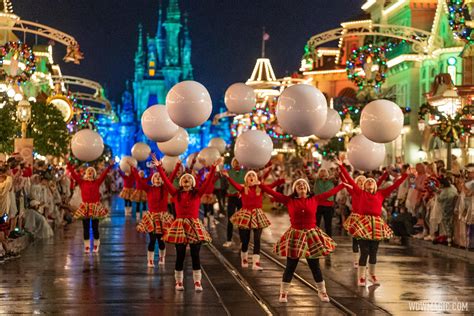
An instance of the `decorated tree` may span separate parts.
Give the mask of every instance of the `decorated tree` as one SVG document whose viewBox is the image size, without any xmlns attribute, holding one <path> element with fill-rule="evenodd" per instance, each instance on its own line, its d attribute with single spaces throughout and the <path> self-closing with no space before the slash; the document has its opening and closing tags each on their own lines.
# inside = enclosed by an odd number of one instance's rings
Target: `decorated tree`
<svg viewBox="0 0 474 316">
<path fill-rule="evenodd" d="M 34 139 L 34 151 L 42 155 L 60 156 L 66 154 L 68 151 L 70 135 L 65 123 L 61 112 L 53 106 L 49 106 L 43 103 L 36 103 L 32 105 L 32 120 L 28 127 L 27 136 Z"/>
</svg>

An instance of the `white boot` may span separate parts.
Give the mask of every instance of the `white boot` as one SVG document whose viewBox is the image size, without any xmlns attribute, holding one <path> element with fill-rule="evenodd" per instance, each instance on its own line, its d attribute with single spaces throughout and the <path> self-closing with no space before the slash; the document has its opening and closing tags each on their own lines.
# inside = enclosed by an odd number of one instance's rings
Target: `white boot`
<svg viewBox="0 0 474 316">
<path fill-rule="evenodd" d="M 203 290 L 201 282 L 202 277 L 201 270 L 193 270 L 193 277 L 195 289 L 196 292 L 202 292 Z"/>
<path fill-rule="evenodd" d="M 183 280 L 184 276 L 183 271 L 176 271 L 175 269 L 175 289 L 178 291 L 183 291 L 184 289 Z"/>
<path fill-rule="evenodd" d="M 214 215 L 210 215 L 209 217 L 210 227 L 211 229 L 215 229 L 216 227 L 216 223 L 214 217 Z"/>
<path fill-rule="evenodd" d="M 94 239 L 94 246 L 93 251 L 94 253 L 98 253 L 99 251 L 100 243 L 100 239 Z"/>
<path fill-rule="evenodd" d="M 140 221 L 140 212 L 136 212 L 136 220 L 137 222 Z"/>
<path fill-rule="evenodd" d="M 90 240 L 84 240 L 84 253 L 90 253 Z"/>
<path fill-rule="evenodd" d="M 244 268 L 248 268 L 249 264 L 248 266 L 248 252 L 241 252 L 241 267 Z"/>
<path fill-rule="evenodd" d="M 131 216 L 132 208 L 130 206 L 126 206 L 125 209 L 125 216 Z"/>
<path fill-rule="evenodd" d="M 207 230 L 208 226 L 208 218 L 206 215 L 203 219 L 203 225 Z"/>
<path fill-rule="evenodd" d="M 154 251 L 148 251 L 147 254 L 147 267 L 150 267 L 151 268 L 155 266 L 154 263 Z"/>
<path fill-rule="evenodd" d="M 165 265 L 165 259 L 166 253 L 166 249 L 162 250 L 160 250 L 159 253 L 159 265 Z"/>
<path fill-rule="evenodd" d="M 253 258 L 252 267 L 253 270 L 261 271 L 264 269 L 261 267 L 260 260 L 260 255 L 256 254 L 254 254 L 252 260 Z"/>
<path fill-rule="evenodd" d="M 354 269 L 357 269 L 358 268 L 359 254 L 358 252 L 354 253 L 353 251 L 353 265 Z"/>
<path fill-rule="evenodd" d="M 322 302 L 329 302 L 330 300 L 325 287 L 325 281 L 321 281 L 323 282 L 316 283 L 316 286 L 318 290 L 318 296 Z"/>
<path fill-rule="evenodd" d="M 380 285 L 380 283 L 378 279 L 376 277 L 375 273 L 375 269 L 376 265 L 374 264 L 369 264 L 368 269 L 369 274 L 368 278 L 370 282 L 374 285 Z"/>
<path fill-rule="evenodd" d="M 281 282 L 280 289 L 280 293 L 279 302 L 283 303 L 287 303 L 288 301 L 288 295 L 289 289 L 291 285 L 292 284 L 288 282 Z"/>
<path fill-rule="evenodd" d="M 359 266 L 358 269 L 358 286 L 363 287 L 367 286 L 366 285 L 366 267 L 364 266 Z"/>
</svg>

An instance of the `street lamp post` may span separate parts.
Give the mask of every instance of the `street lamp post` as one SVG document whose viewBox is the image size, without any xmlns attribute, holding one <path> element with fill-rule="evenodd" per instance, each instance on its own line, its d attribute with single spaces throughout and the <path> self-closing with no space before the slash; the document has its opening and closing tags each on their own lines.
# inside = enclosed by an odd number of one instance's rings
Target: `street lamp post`
<svg viewBox="0 0 474 316">
<path fill-rule="evenodd" d="M 436 108 L 440 113 L 444 114 L 447 120 L 452 121 L 461 106 L 461 101 L 459 96 L 452 83 L 441 93 L 428 98 L 428 103 L 432 106 Z M 451 170 L 452 166 L 452 142 L 446 142 L 447 146 L 447 170 Z"/>
<path fill-rule="evenodd" d="M 353 120 L 351 118 L 349 113 L 347 113 L 343 121 L 342 120 L 341 130 L 344 134 L 344 142 L 346 150 L 349 142 L 351 132 L 352 133 L 354 126 Z"/>
<path fill-rule="evenodd" d="M 27 126 L 31 119 L 31 104 L 26 100 L 22 100 L 18 103 L 17 108 L 16 115 L 18 119 L 21 123 L 21 137 L 22 139 L 26 139 Z"/>
</svg>

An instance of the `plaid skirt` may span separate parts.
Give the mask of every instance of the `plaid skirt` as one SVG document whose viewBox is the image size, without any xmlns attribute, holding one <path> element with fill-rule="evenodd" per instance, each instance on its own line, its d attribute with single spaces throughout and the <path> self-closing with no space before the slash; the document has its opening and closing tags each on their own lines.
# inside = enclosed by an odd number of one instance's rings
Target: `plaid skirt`
<svg viewBox="0 0 474 316">
<path fill-rule="evenodd" d="M 265 215 L 262 209 L 259 208 L 250 210 L 242 208 L 233 215 L 229 219 L 233 225 L 235 225 L 240 229 L 262 229 L 267 227 L 271 225 L 270 221 L 268 219 Z"/>
<path fill-rule="evenodd" d="M 393 232 L 391 228 L 386 224 L 382 217 L 379 216 L 363 215 L 352 213 L 351 214 L 344 223 L 344 229 L 346 229 L 351 236 L 357 239 L 370 240 L 384 240 L 389 239 L 393 236 Z"/>
<path fill-rule="evenodd" d="M 90 218 L 95 219 L 102 219 L 106 217 L 108 215 L 109 211 L 99 202 L 94 203 L 90 203 L 82 202 L 79 208 L 75 211 L 74 216 L 75 219 L 86 219 Z"/>
<path fill-rule="evenodd" d="M 201 198 L 201 204 L 213 204 L 217 202 L 217 199 L 215 195 L 213 194 L 204 194 Z"/>
<path fill-rule="evenodd" d="M 206 243 L 210 243 L 212 239 L 209 233 L 205 229 L 199 219 L 195 218 L 176 218 L 172 223 L 169 229 L 164 233 L 163 240 L 166 242 L 176 244 L 189 244 Z"/>
<path fill-rule="evenodd" d="M 135 189 L 131 195 L 131 201 L 138 202 L 147 202 L 147 196 L 146 191 L 142 190 L 137 190 Z"/>
<path fill-rule="evenodd" d="M 131 200 L 131 198 L 135 190 L 132 188 L 123 188 L 119 195 L 119 197 L 125 200 Z"/>
<path fill-rule="evenodd" d="M 142 219 L 136 228 L 138 232 L 145 233 L 153 233 L 157 234 L 162 235 L 167 231 L 173 222 L 174 218 L 167 212 L 162 212 L 152 213 L 148 211 L 143 215 Z"/>
<path fill-rule="evenodd" d="M 326 256 L 335 250 L 336 245 L 335 241 L 320 229 L 317 227 L 310 229 L 295 229 L 290 227 L 282 236 L 278 242 L 274 245 L 273 252 L 282 257 L 299 258 L 309 258 L 314 259 L 322 256 Z"/>
</svg>

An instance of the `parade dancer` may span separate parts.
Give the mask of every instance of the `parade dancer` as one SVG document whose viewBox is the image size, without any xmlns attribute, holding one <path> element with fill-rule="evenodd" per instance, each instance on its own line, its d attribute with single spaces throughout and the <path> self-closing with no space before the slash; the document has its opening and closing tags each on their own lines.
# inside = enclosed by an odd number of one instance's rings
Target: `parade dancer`
<svg viewBox="0 0 474 316">
<path fill-rule="evenodd" d="M 229 181 L 232 186 L 240 193 L 242 202 L 242 208 L 231 217 L 230 221 L 239 228 L 239 233 L 241 241 L 241 265 L 244 269 L 248 267 L 248 248 L 250 241 L 250 237 L 252 230 L 254 237 L 254 244 L 252 265 L 252 269 L 261 271 L 263 269 L 260 263 L 260 241 L 262 230 L 271 224 L 265 215 L 262 209 L 263 201 L 263 194 L 258 176 L 256 172 L 252 170 L 247 172 L 244 178 L 244 185 L 239 184 L 232 179 L 226 171 L 221 172 Z M 283 180 L 279 180 L 272 184 L 272 186 L 278 186 Z"/>
<path fill-rule="evenodd" d="M 89 231 L 91 222 L 92 222 L 93 238 L 93 252 L 98 254 L 100 245 L 99 226 L 99 220 L 105 218 L 108 214 L 109 211 L 100 203 L 101 198 L 100 189 L 101 184 L 103 183 L 108 173 L 114 164 L 113 160 L 112 162 L 102 173 L 98 178 L 95 168 L 89 166 L 86 170 L 83 178 L 77 173 L 73 166 L 68 163 L 67 167 L 72 177 L 79 186 L 81 190 L 82 203 L 81 204 L 74 214 L 75 219 L 82 219 L 83 225 L 84 249 L 85 253 L 90 253 L 90 242 Z"/>
<path fill-rule="evenodd" d="M 380 283 L 375 274 L 375 267 L 376 267 L 378 247 L 381 240 L 389 239 L 393 236 L 393 232 L 381 217 L 383 204 L 384 199 L 404 182 L 408 174 L 403 175 L 390 186 L 384 189 L 378 189 L 376 181 L 372 178 L 368 178 L 364 181 L 363 188 L 359 187 L 349 174 L 341 162 L 338 160 L 342 174 L 343 181 L 347 181 L 353 188 L 351 194 L 353 199 L 355 198 L 358 206 L 359 214 L 354 213 L 344 222 L 344 227 L 350 235 L 357 239 L 360 250 L 359 264 L 358 269 L 358 286 L 366 286 L 366 272 L 367 259 L 369 259 L 369 281 L 375 285 L 379 285 Z"/>
<path fill-rule="evenodd" d="M 135 180 L 133 174 L 129 172 L 125 173 L 119 169 L 119 173 L 123 179 L 123 188 L 119 195 L 121 197 L 120 198 L 124 199 L 125 205 L 125 215 L 127 216 L 131 216 L 132 208 L 132 203 L 131 199 L 134 192 L 134 188 Z"/>
<path fill-rule="evenodd" d="M 228 217 L 226 242 L 222 245 L 227 248 L 233 245 L 232 239 L 233 231 L 233 225 L 230 219 L 234 214 L 236 210 L 240 210 L 242 208 L 242 204 L 240 194 L 238 190 L 233 186 L 229 186 L 227 192 L 227 217 Z M 235 182 L 243 185 L 246 171 L 242 169 L 239 163 L 236 158 L 233 158 L 231 162 L 231 168 L 228 172 L 228 176 Z"/>
<path fill-rule="evenodd" d="M 208 187 L 206 191 L 203 195 L 201 199 L 201 203 L 203 207 L 204 214 L 203 221 L 203 225 L 207 228 L 215 229 L 216 225 L 214 215 L 214 204 L 218 201 L 214 193 L 214 186 L 217 179 L 217 175 L 214 175 L 210 180 L 212 185 Z M 205 173 L 209 173 L 209 168 L 202 168 L 198 174 L 198 184 L 205 179 Z"/>
<path fill-rule="evenodd" d="M 175 289 L 182 292 L 184 289 L 183 281 L 184 277 L 183 269 L 187 245 L 189 245 L 191 253 L 193 272 L 194 287 L 196 292 L 200 292 L 203 290 L 201 282 L 201 269 L 199 253 L 202 243 L 208 243 L 212 240 L 209 234 L 205 229 L 199 219 L 199 215 L 200 201 L 202 196 L 212 184 L 211 179 L 215 176 L 216 166 L 222 161 L 219 159 L 215 162 L 202 185 L 196 189 L 196 182 L 194 176 L 188 173 L 183 174 L 180 178 L 179 183 L 179 189 L 175 188 L 166 175 L 162 167 L 162 163 L 153 155 L 153 160 L 162 179 L 166 187 L 172 195 L 176 210 L 176 217 L 171 226 L 165 233 L 163 240 L 166 242 L 175 244 L 176 252 L 175 275 Z"/>
<path fill-rule="evenodd" d="M 159 173 L 152 174 L 151 185 L 149 185 L 145 179 L 138 176 L 138 172 L 134 167 L 130 165 L 133 176 L 141 182 L 141 186 L 143 187 L 147 194 L 148 211 L 143 216 L 141 221 L 137 226 L 137 231 L 143 233 L 149 233 L 149 239 L 147 257 L 147 267 L 154 267 L 154 253 L 156 241 L 158 241 L 159 251 L 159 265 L 165 265 L 166 247 L 162 238 L 165 232 L 167 231 L 174 219 L 168 211 L 169 190 L 163 185 L 163 181 Z M 179 161 L 170 176 L 170 181 L 173 181 L 181 165 Z"/>
<path fill-rule="evenodd" d="M 325 302 L 329 302 L 329 298 L 326 291 L 325 285 L 319 263 L 319 257 L 326 256 L 335 249 L 336 244 L 333 239 L 320 229 L 316 224 L 316 217 L 317 207 L 319 203 L 336 194 L 344 188 L 344 184 L 340 184 L 334 188 L 324 193 L 317 195 L 312 194 L 308 183 L 305 179 L 301 178 L 295 181 L 292 186 L 292 193 L 289 197 L 271 189 L 265 185 L 261 186 L 264 192 L 271 195 L 280 203 L 286 205 L 290 218 L 291 226 L 282 236 L 275 245 L 273 250 L 276 254 L 287 258 L 287 264 L 284 272 L 280 289 L 280 302 L 287 302 L 288 298 L 288 293 L 292 278 L 300 258 L 306 258 L 308 264 L 311 270 L 316 283 L 320 300 Z"/>
<path fill-rule="evenodd" d="M 138 175 L 134 177 L 135 179 L 135 187 L 136 187 L 131 197 L 132 201 L 136 202 L 136 220 L 139 221 L 140 219 L 142 209 L 144 211 L 146 207 L 145 203 L 147 202 L 147 195 L 145 190 L 145 186 L 142 184 L 145 184 L 150 180 L 152 175 L 148 176 L 150 177 L 145 177 L 145 174 L 143 170 L 138 171 Z M 140 179 L 146 180 L 144 181 L 140 181 Z"/>
</svg>

